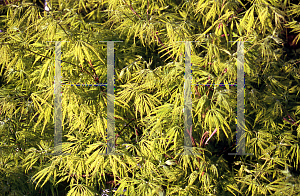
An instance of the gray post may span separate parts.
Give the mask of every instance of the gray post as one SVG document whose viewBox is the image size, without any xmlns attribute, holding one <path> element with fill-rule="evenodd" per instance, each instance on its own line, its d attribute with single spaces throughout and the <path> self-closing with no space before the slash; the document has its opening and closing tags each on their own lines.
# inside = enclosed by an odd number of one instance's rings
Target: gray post
<svg viewBox="0 0 300 196">
<path fill-rule="evenodd" d="M 115 61 L 114 54 L 114 42 L 112 41 L 108 41 L 107 44 L 107 143 L 107 154 L 110 154 L 114 149 L 115 151 L 115 144 L 114 137 L 115 139 L 114 132 L 115 128 L 114 109 L 114 97 L 115 99 L 114 92 L 114 82 L 115 84 L 114 77 L 114 59 Z"/>
<path fill-rule="evenodd" d="M 103 86 L 106 84 L 81 84 L 83 85 L 75 84 L 62 84 L 61 77 L 61 41 L 56 41 L 55 50 L 56 55 L 55 58 L 55 71 L 54 94 L 54 121 L 55 125 L 54 146 L 54 153 L 47 153 L 53 155 L 62 155 L 62 116 L 61 93 L 62 95 L 61 89 L 61 85 L 82 86 Z M 107 143 L 107 152 L 103 155 L 117 155 L 117 153 L 114 153 L 115 149 L 115 141 L 114 132 L 115 128 L 114 109 L 114 64 L 114 42 L 123 42 L 121 41 L 103 41 L 108 42 L 107 45 Z M 68 155 L 71 153 L 67 153 L 64 155 Z"/>
<path fill-rule="evenodd" d="M 62 154 L 62 97 L 61 99 L 62 95 L 61 87 L 62 83 L 61 70 L 61 41 L 55 41 L 55 66 L 54 87 L 54 153 L 46 153 L 49 155 L 68 155 L 71 153 L 66 153 Z"/>
<path fill-rule="evenodd" d="M 185 78 L 184 87 L 184 153 L 181 155 L 190 155 L 201 154 L 199 153 L 193 153 L 192 138 L 192 105 L 191 82 L 192 78 L 191 69 L 191 42 L 196 42 L 194 41 L 184 41 L 185 43 L 185 73 L 184 80 Z"/>
<path fill-rule="evenodd" d="M 59 41 L 55 43 L 55 68 L 54 95 L 54 115 L 55 123 L 54 121 L 55 126 L 54 143 L 54 154 L 58 155 L 62 153 L 62 114 L 61 85 L 61 41 Z"/>
<path fill-rule="evenodd" d="M 185 43 L 185 71 L 184 80 L 185 78 L 184 87 L 184 136 L 184 152 L 190 154 L 190 148 L 192 148 L 191 136 L 192 134 L 192 104 L 191 85 L 191 76 L 192 78 L 191 71 L 191 43 L 187 41 Z"/>
<path fill-rule="evenodd" d="M 118 155 L 121 153 L 115 153 L 115 128 L 114 109 L 114 98 L 115 100 L 114 91 L 115 85 L 114 74 L 115 61 L 114 50 L 114 42 L 123 42 L 121 41 L 104 41 L 107 42 L 107 152 L 104 154 L 100 153 L 100 154 L 105 155 Z"/>
<path fill-rule="evenodd" d="M 237 146 L 236 153 L 227 153 L 230 155 L 252 155 L 252 153 L 245 153 L 245 128 L 244 99 L 245 82 L 244 75 L 244 42 L 242 41 L 238 41 L 237 44 L 237 95 L 237 137 L 236 135 Z"/>
</svg>

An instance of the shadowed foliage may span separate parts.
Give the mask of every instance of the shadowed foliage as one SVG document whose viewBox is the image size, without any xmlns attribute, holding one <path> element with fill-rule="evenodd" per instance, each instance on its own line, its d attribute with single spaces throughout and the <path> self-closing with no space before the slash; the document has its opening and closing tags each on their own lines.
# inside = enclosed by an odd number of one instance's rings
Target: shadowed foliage
<svg viewBox="0 0 300 196">
<path fill-rule="evenodd" d="M 148 0 L 47 0 L 47 10 L 44 1 L 14 0 L 0 0 L 0 167 L 0 195 L 65 195 L 69 196 L 86 195 L 101 195 L 104 189 L 115 188 L 115 195 L 225 195 L 300 195 L 299 177 L 300 145 L 300 104 L 299 100 L 300 84 L 300 43 L 300 5 L 298 1 L 284 0 L 160 0 L 156 1 Z M 115 138 L 116 152 L 124 155 L 98 155 L 106 152 L 107 103 L 106 86 L 83 87 L 62 85 L 63 141 L 63 152 L 71 154 L 53 156 L 46 154 L 54 152 L 54 89 L 55 41 L 62 41 L 62 83 L 73 83 L 84 84 L 107 83 L 107 49 L 105 40 L 124 40 L 115 44 Z M 232 41 L 248 41 L 244 43 L 246 152 L 254 155 L 237 156 L 227 155 L 236 151 L 236 110 L 237 86 L 192 85 L 193 151 L 200 154 L 194 156 L 180 155 L 184 149 L 184 93 L 185 49 L 184 40 L 194 41 L 191 46 L 192 84 L 236 84 L 237 72 L 237 43 Z"/>
</svg>

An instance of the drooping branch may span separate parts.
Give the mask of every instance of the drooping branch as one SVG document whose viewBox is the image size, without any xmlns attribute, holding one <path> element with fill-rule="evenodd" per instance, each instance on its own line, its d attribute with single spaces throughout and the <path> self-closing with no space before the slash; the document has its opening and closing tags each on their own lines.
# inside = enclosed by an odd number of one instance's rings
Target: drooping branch
<svg viewBox="0 0 300 196">
<path fill-rule="evenodd" d="M 168 53 L 171 57 L 174 61 L 175 60 L 170 53 L 168 49 L 166 49 L 165 45 L 163 44 L 159 37 L 158 32 L 156 32 L 156 35 L 154 35 L 157 40 L 168 52 Z M 132 6 L 127 4 L 125 1 L 125 0 L 122 1 L 126 4 L 124 5 L 128 5 L 126 6 L 130 7 L 131 10 L 135 15 L 139 17 L 139 19 L 142 19 L 138 13 L 134 10 Z M 149 4 L 149 0 L 147 3 L 147 21 L 149 16 L 148 15 Z M 148 26 L 149 28 L 149 23 Z"/>
<path fill-rule="evenodd" d="M 175 60 L 172 56 L 169 51 L 162 42 L 159 37 L 158 33 L 157 31 L 155 37 L 162 46 L 167 50 L 169 55 L 170 55 L 173 60 Z"/>
<path fill-rule="evenodd" d="M 76 66 L 80 68 L 89 75 L 97 82 L 99 82 L 99 79 L 95 72 L 94 68 L 90 61 L 89 62 L 94 72 L 94 75 L 92 75 L 89 71 L 84 68 L 83 67 L 81 64 L 77 65 L 73 63 L 62 60 L 60 61 L 71 65 Z M 38 53 L 24 47 L 21 48 L 37 55 L 48 59 L 52 59 L 52 57 L 47 57 L 49 56 L 42 55 Z M 8 44 L 8 45 L 12 45 L 14 44 L 3 43 L 5 44 L 1 44 L 3 45 Z"/>
</svg>

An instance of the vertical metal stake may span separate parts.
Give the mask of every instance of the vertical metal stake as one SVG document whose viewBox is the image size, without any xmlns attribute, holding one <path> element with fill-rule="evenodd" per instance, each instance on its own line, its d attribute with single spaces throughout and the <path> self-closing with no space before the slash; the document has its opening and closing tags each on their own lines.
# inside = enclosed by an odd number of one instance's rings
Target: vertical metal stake
<svg viewBox="0 0 300 196">
<path fill-rule="evenodd" d="M 57 41 L 56 43 L 55 41 L 55 68 L 54 95 L 54 127 L 55 125 L 54 142 L 54 154 L 59 156 L 62 152 L 62 113 L 61 84 L 61 41 Z"/>
<path fill-rule="evenodd" d="M 191 140 L 192 132 L 192 104 L 191 83 L 192 78 L 191 69 L 191 42 L 195 42 L 193 41 L 184 41 L 185 43 L 185 73 L 184 80 L 185 78 L 184 87 L 184 153 L 181 155 L 192 155 L 201 154 L 199 153 L 193 153 L 192 138 Z"/>
<path fill-rule="evenodd" d="M 192 78 L 191 71 L 191 44 L 188 40 L 185 43 L 185 71 L 184 80 L 185 78 L 184 87 L 184 154 L 192 154 L 191 147 L 192 149 L 192 144 L 190 135 L 192 134 L 192 104 L 191 85 L 191 76 Z"/>
<path fill-rule="evenodd" d="M 107 149 L 106 154 L 98 153 L 101 155 L 122 155 L 122 153 L 116 153 L 115 150 L 115 128 L 114 109 L 114 98 L 115 100 L 114 91 L 115 86 L 114 73 L 115 60 L 114 51 L 114 42 L 124 42 L 122 41 L 99 41 L 102 42 L 107 42 Z"/>
<path fill-rule="evenodd" d="M 110 154 L 114 149 L 115 151 L 115 143 L 114 138 L 115 140 L 114 132 L 115 128 L 114 109 L 114 81 L 114 53 L 114 42 L 112 41 L 108 41 L 107 44 L 107 142 L 108 140 L 107 147 L 107 154 Z"/>
<path fill-rule="evenodd" d="M 61 42 L 63 41 L 55 41 L 55 66 L 54 87 L 54 153 L 47 153 L 45 154 L 58 156 L 59 155 L 70 155 L 70 153 L 66 153 L 62 154 L 62 94 L 61 87 L 62 83 L 61 70 Z"/>
<path fill-rule="evenodd" d="M 244 73 L 244 42 L 242 41 L 238 41 L 237 44 L 237 73 L 237 138 L 236 136 L 237 146 L 236 153 L 227 153 L 230 155 L 254 155 L 251 153 L 245 153 L 245 122 L 244 101 L 245 82 Z"/>
</svg>

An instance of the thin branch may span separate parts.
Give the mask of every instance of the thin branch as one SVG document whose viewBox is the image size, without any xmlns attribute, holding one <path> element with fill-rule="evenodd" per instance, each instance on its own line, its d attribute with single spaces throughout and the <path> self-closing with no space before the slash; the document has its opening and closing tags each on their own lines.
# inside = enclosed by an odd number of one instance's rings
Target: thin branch
<svg viewBox="0 0 300 196">
<path fill-rule="evenodd" d="M 207 145 L 209 140 L 210 140 L 213 135 L 217 132 L 218 128 L 216 128 L 209 138 L 207 140 L 205 143 L 205 145 Z"/>
<path fill-rule="evenodd" d="M 202 136 L 200 142 L 200 148 L 202 146 L 205 139 L 205 137 L 206 139 L 209 133 L 207 130 Z"/>
<path fill-rule="evenodd" d="M 72 38 L 66 31 L 59 22 L 58 24 L 69 38 L 72 39 Z"/>
<path fill-rule="evenodd" d="M 74 66 L 75 66 L 79 67 L 87 73 L 88 73 L 88 75 L 92 76 L 95 81 L 95 77 L 88 71 L 79 64 L 80 65 L 77 65 L 73 63 L 62 60 L 60 61 Z M 52 59 L 52 57 L 45 56 L 31 50 L 24 47 L 21 48 L 31 52 L 32 53 L 36 54 L 37 55 L 48 59 Z M 12 44 L 10 44 L 6 43 L 6 44 L 10 45 L 14 45 Z M 4 45 L 3 43 L 2 45 Z"/>
<path fill-rule="evenodd" d="M 127 1 L 123 0 L 124 3 L 129 7 L 130 7 L 131 11 L 137 16 L 138 16 L 140 20 L 142 18 L 138 15 L 140 14 L 136 14 L 138 13 L 133 9 L 131 5 L 130 6 L 125 2 Z"/>
<path fill-rule="evenodd" d="M 188 133 L 192 141 L 193 148 L 194 147 L 196 147 L 194 138 L 192 136 L 192 125 L 189 132 L 188 128 L 186 131 L 188 132 Z"/>
<path fill-rule="evenodd" d="M 94 67 L 91 62 L 91 61 L 92 60 L 88 61 L 90 65 L 91 66 L 94 73 L 95 75 L 96 73 Z"/>
<path fill-rule="evenodd" d="M 136 119 L 132 119 L 131 121 L 122 128 L 120 132 L 117 132 L 121 134 L 121 133 L 125 128 L 126 127 L 130 125 L 130 123 L 131 123 Z"/>
<path fill-rule="evenodd" d="M 148 17 L 149 13 L 148 15 L 149 5 L 149 0 L 147 0 L 147 20 L 149 20 L 149 15 Z"/>
<path fill-rule="evenodd" d="M 199 97 L 197 98 L 201 98 L 201 96 L 198 90 L 198 86 L 195 86 L 196 95 Z"/>
<path fill-rule="evenodd" d="M 294 124 L 298 126 L 300 126 L 294 122 L 292 122 L 288 120 L 284 117 L 283 116 L 283 120 L 284 120 L 290 123 L 290 124 Z"/>
<path fill-rule="evenodd" d="M 162 46 L 167 50 L 169 55 L 170 55 L 173 60 L 175 60 L 172 56 L 169 51 L 161 41 L 159 37 L 158 33 L 157 31 L 155 36 L 154 34 L 155 37 Z"/>
<path fill-rule="evenodd" d="M 92 74 L 80 65 L 82 64 L 79 64 L 79 67 L 83 68 L 81 69 L 83 70 L 89 74 L 90 75 Z"/>
</svg>

